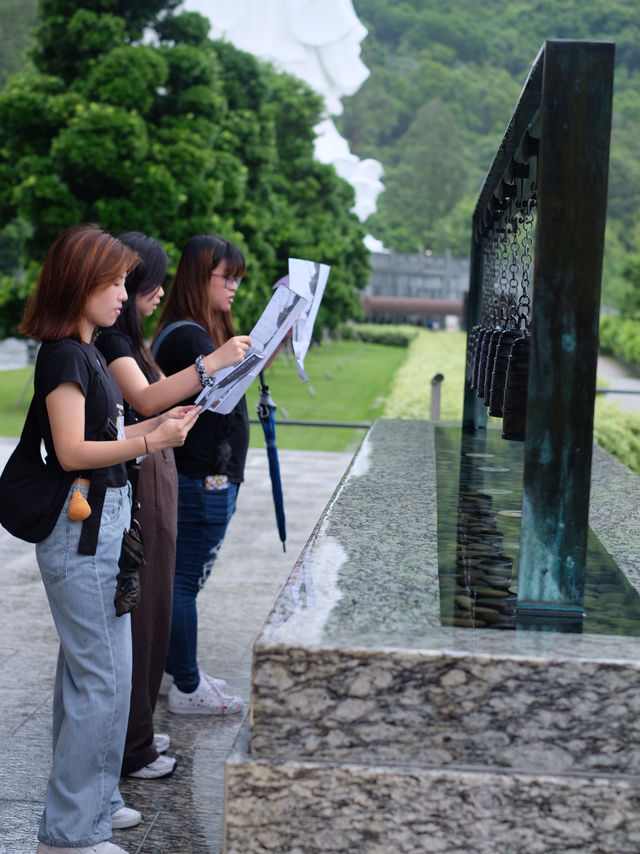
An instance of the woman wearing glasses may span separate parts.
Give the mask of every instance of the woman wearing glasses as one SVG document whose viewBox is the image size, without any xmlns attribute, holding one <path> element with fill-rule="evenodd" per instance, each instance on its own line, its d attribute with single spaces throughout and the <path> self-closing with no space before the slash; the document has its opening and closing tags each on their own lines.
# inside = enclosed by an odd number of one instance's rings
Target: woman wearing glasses
<svg viewBox="0 0 640 854">
<path fill-rule="evenodd" d="M 196 598 L 210 574 L 235 507 L 239 486 L 242 481 L 249 440 L 249 420 L 244 396 L 229 415 L 223 415 L 208 411 L 202 412 L 184 445 L 175 456 L 178 473 L 178 528 L 171 633 L 166 670 L 172 680 L 168 696 L 168 710 L 177 714 L 227 714 L 241 712 L 243 700 L 231 694 L 224 680 L 214 678 L 199 668 L 197 654 L 197 619 Z M 235 335 L 231 313 L 234 296 L 245 270 L 245 258 L 236 246 L 216 235 L 196 235 L 185 246 L 159 322 L 154 347 L 155 360 L 168 377 L 196 363 L 202 388 L 207 385 L 208 375 L 201 356 L 221 346 Z"/>
</svg>

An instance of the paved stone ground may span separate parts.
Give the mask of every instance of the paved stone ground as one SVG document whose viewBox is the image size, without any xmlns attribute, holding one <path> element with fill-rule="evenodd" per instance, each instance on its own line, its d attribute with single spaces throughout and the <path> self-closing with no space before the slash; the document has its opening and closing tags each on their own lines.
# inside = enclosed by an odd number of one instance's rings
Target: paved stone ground
<svg viewBox="0 0 640 854">
<path fill-rule="evenodd" d="M 249 450 L 245 481 L 239 493 L 238 506 L 211 578 L 199 597 L 199 658 L 206 671 L 226 678 L 236 693 L 249 700 L 253 643 L 280 589 L 352 458 L 349 453 L 279 451 L 287 521 L 287 553 L 283 553 L 276 526 L 265 450 Z M 51 700 L 58 641 L 35 560 L 33 546 L 16 539 L 0 528 L 0 563 L 3 567 L 0 630 L 0 739 L 3 746 L 3 760 L 0 764 L 0 854 L 33 854 L 50 762 Z M 121 789 L 127 803 L 143 811 L 143 823 L 136 828 L 114 833 L 114 840 L 132 854 L 220 854 L 222 841 L 224 763 L 244 715 L 223 718 L 171 716 L 161 698 L 156 711 L 156 730 L 171 733 L 171 752 L 179 761 L 172 777 L 149 781 L 123 779 Z M 17 342 L 0 342 L 0 367 L 16 367 L 26 364 L 26 349 Z M 0 469 L 4 464 L 17 440 L 0 438 Z"/>
<path fill-rule="evenodd" d="M 607 382 L 612 391 L 604 393 L 605 399 L 616 403 L 623 409 L 640 409 L 640 377 L 631 375 L 627 369 L 611 357 L 601 355 L 598 360 L 598 377 Z M 615 393 L 621 391 L 628 393 Z"/>
</svg>

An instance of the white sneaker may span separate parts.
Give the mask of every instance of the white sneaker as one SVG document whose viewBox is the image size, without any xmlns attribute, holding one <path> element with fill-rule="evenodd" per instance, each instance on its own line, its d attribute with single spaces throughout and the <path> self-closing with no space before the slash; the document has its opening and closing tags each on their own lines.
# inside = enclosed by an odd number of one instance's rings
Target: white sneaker
<svg viewBox="0 0 640 854">
<path fill-rule="evenodd" d="M 225 715 L 241 712 L 244 704 L 242 698 L 224 694 L 218 689 L 216 685 L 201 677 L 198 687 L 193 693 L 185 693 L 180 691 L 174 683 L 171 688 L 168 699 L 168 711 L 177 714 L 196 714 Z"/>
<path fill-rule="evenodd" d="M 154 733 L 154 745 L 156 749 L 159 754 L 166 752 L 170 746 L 171 740 L 169 735 L 165 733 Z"/>
<path fill-rule="evenodd" d="M 233 696 L 229 689 L 228 683 L 223 679 L 214 677 L 206 673 L 200 669 L 200 676 L 212 684 L 223 694 L 230 697 Z"/>
<path fill-rule="evenodd" d="M 224 679 L 211 676 L 200 669 L 200 675 L 215 685 L 221 692 L 231 696 L 228 684 Z M 173 684 L 173 676 L 165 671 L 163 674 L 159 691 L 159 696 L 168 696 L 170 689 Z M 156 744 L 156 749 L 159 749 Z"/>
<path fill-rule="evenodd" d="M 164 670 L 159 690 L 159 696 L 167 696 L 173 683 L 173 676 Z"/>
<path fill-rule="evenodd" d="M 136 826 L 141 822 L 142 817 L 140 812 L 134 809 L 125 806 L 112 813 L 112 829 L 124 829 Z"/>
<path fill-rule="evenodd" d="M 126 775 L 129 777 L 144 779 L 152 779 L 164 777 L 170 775 L 174 770 L 176 763 L 176 758 L 164 755 L 159 755 L 156 760 L 141 768 Z"/>
<path fill-rule="evenodd" d="M 42 842 L 39 842 L 36 850 L 36 854 L 129 854 L 125 850 L 107 840 L 87 847 L 57 847 L 50 846 Z"/>
</svg>

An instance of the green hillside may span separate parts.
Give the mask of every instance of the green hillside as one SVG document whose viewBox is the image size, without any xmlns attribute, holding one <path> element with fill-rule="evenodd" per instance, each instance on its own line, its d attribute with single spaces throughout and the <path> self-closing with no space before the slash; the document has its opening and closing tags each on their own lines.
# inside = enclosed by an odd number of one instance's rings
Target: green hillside
<svg viewBox="0 0 640 854">
<path fill-rule="evenodd" d="M 606 39 L 616 43 L 616 70 L 610 170 L 608 220 L 602 302 L 623 307 L 633 289 L 635 273 L 623 275 L 630 261 L 640 270 L 640 0 L 384 0 L 353 0 L 354 9 L 369 32 L 362 44 L 362 58 L 372 73 L 354 97 L 344 99 L 344 114 L 337 122 L 355 154 L 382 161 L 386 191 L 378 198 L 379 210 L 367 221 L 367 229 L 389 246 L 405 252 L 429 248 L 438 253 L 450 248 L 457 257 L 467 256 L 470 218 L 481 183 L 503 135 L 520 90 L 545 39 Z M 0 5 L 0 90 L 10 73 L 22 67 L 37 0 L 4 0 Z"/>
<path fill-rule="evenodd" d="M 640 253 L 640 2 L 636 0 L 513 0 L 507 2 L 467 0 L 353 0 L 355 11 L 370 32 L 362 44 L 362 58 L 372 74 L 357 93 L 344 101 L 345 111 L 339 123 L 355 154 L 382 161 L 386 190 L 378 199 L 378 211 L 367 222 L 368 229 L 388 246 L 404 252 L 429 248 L 438 254 L 448 248 L 462 258 L 468 253 L 470 218 L 480 186 L 500 142 L 522 86 L 542 44 L 548 39 L 610 40 L 616 42 L 616 70 L 610 170 L 607 238 L 603 299 L 610 304 L 620 305 L 627 285 L 619 273 L 629 254 Z"/>
</svg>

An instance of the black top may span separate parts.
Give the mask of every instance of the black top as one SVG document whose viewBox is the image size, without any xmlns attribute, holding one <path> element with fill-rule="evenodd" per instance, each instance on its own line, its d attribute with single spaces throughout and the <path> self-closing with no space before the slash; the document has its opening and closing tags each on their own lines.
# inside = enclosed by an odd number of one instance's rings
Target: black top
<svg viewBox="0 0 640 854">
<path fill-rule="evenodd" d="M 249 420 L 244 395 L 228 415 L 219 414 L 208 410 L 201 413 L 189 433 L 183 446 L 174 448 L 177 470 L 186 477 L 197 478 L 212 474 L 226 474 L 231 482 L 242 483 L 249 441 Z M 203 327 L 187 324 L 173 330 L 163 339 L 154 359 L 166 375 L 171 375 L 193 364 L 198 355 L 211 353 L 216 347 Z M 191 404 L 198 395 L 182 402 Z"/>
<path fill-rule="evenodd" d="M 102 355 L 93 344 L 85 344 L 69 339 L 43 343 L 38 352 L 35 369 L 34 382 L 35 394 L 40 395 L 42 400 L 59 385 L 68 382 L 74 382 L 79 386 L 85 398 L 85 440 L 106 440 L 113 437 L 107 432 L 110 418 L 114 428 L 118 414 L 118 404 L 122 405 L 122 398 L 118 387 L 106 364 Z M 106 468 L 106 485 L 119 487 L 127 484 L 127 471 L 124 462 Z M 56 459 L 50 424 L 47 418 L 40 426 L 47 453 Z M 95 371 L 91 370 L 86 357 L 94 363 Z M 91 478 L 91 469 L 85 475 Z"/>
<path fill-rule="evenodd" d="M 96 346 L 103 355 L 108 366 L 115 360 L 122 357 L 129 357 L 134 359 L 146 376 L 144 369 L 138 360 L 132 343 L 128 336 L 113 327 L 101 329 L 96 339 Z M 125 424 L 131 424 L 146 420 L 147 416 L 143 416 L 139 413 L 125 401 Z"/>
</svg>

